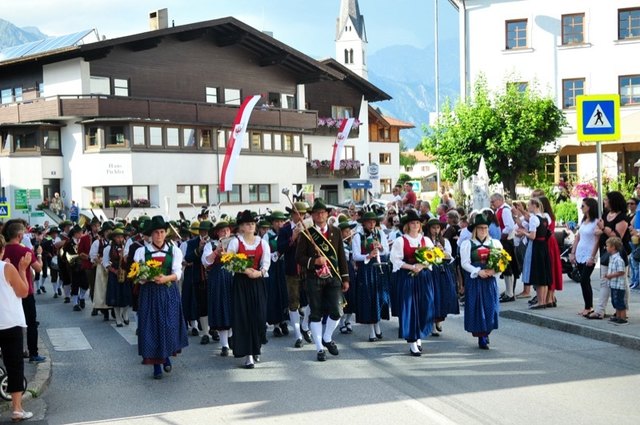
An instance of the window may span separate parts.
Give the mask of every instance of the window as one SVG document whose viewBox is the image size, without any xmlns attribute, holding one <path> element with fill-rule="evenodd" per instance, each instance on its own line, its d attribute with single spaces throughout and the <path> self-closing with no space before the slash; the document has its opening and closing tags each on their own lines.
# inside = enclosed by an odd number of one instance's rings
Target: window
<svg viewBox="0 0 640 425">
<path fill-rule="evenodd" d="M 633 8 L 631 9 L 622 9 L 618 10 L 618 40 L 640 38 L 640 8 Z"/>
<path fill-rule="evenodd" d="M 180 145 L 179 134 L 179 129 L 174 127 L 168 127 L 167 129 L 166 127 L 167 146 L 170 147 L 179 147 Z"/>
<path fill-rule="evenodd" d="M 218 88 L 216 87 L 206 87 L 205 90 L 205 94 L 206 102 L 209 103 L 218 103 Z"/>
<path fill-rule="evenodd" d="M 114 88 L 114 95 L 119 96 L 129 96 L 129 89 L 128 80 L 126 79 L 122 79 L 114 78 L 113 82 Z"/>
<path fill-rule="evenodd" d="M 149 127 L 149 145 L 152 146 L 156 147 L 160 147 L 163 145 L 162 138 L 162 128 L 160 127 Z"/>
<path fill-rule="evenodd" d="M 559 155 L 559 171 L 560 175 L 565 175 L 569 180 L 573 181 L 577 181 L 578 177 L 577 155 Z"/>
<path fill-rule="evenodd" d="M 110 90 L 110 79 L 107 77 L 90 76 L 90 94 L 97 94 L 110 95 L 111 91 Z"/>
<path fill-rule="evenodd" d="M 353 116 L 353 108 L 351 107 L 335 105 L 332 105 L 332 118 L 336 119 L 343 118 L 349 118 Z"/>
<path fill-rule="evenodd" d="M 378 133 L 379 131 L 379 139 L 382 140 L 388 140 L 390 137 L 390 133 L 389 128 L 379 128 Z"/>
<path fill-rule="evenodd" d="M 24 99 L 22 97 L 23 91 L 22 87 L 15 87 L 14 90 L 14 102 L 20 102 Z"/>
<path fill-rule="evenodd" d="M 128 201 L 130 200 L 129 191 L 129 186 L 110 186 L 106 188 L 107 197 L 106 198 L 107 204 L 104 206 L 108 206 L 111 202 L 127 200 Z"/>
<path fill-rule="evenodd" d="M 132 197 L 134 202 L 144 200 L 148 201 L 150 200 L 149 195 L 149 187 L 147 186 L 132 186 Z"/>
<path fill-rule="evenodd" d="M 555 181 L 556 157 L 551 155 L 543 155 L 542 157 L 543 161 L 544 173 L 549 181 Z"/>
<path fill-rule="evenodd" d="M 239 89 L 225 88 L 224 91 L 224 103 L 230 105 L 241 105 L 241 92 Z"/>
<path fill-rule="evenodd" d="M 344 149 L 344 159 L 349 160 L 355 160 L 355 147 L 353 146 L 345 146 Z"/>
<path fill-rule="evenodd" d="M 584 43 L 584 13 L 578 14 L 562 15 L 562 45 L 567 45 L 580 44 Z"/>
<path fill-rule="evenodd" d="M 268 203 L 271 201 L 270 190 L 270 185 L 266 184 L 249 184 L 249 203 Z"/>
<path fill-rule="evenodd" d="M 21 150 L 35 150 L 37 146 L 37 130 L 28 130 L 18 130 L 14 132 L 14 136 L 15 146 L 16 151 Z"/>
<path fill-rule="evenodd" d="M 526 19 L 522 20 L 514 20 L 506 22 L 506 50 L 525 48 L 527 47 L 527 20 Z"/>
<path fill-rule="evenodd" d="M 53 150 L 60 151 L 60 134 L 59 130 L 43 130 L 44 135 L 43 140 L 43 148 L 46 150 Z"/>
<path fill-rule="evenodd" d="M 563 108 L 565 109 L 576 108 L 576 97 L 584 94 L 584 85 L 585 81 L 584 77 L 579 79 L 565 79 L 562 84 L 563 90 Z"/>
<path fill-rule="evenodd" d="M 262 138 L 263 136 L 263 148 L 265 151 L 269 151 L 273 150 L 272 143 L 272 134 L 270 133 L 263 133 Z"/>
<path fill-rule="evenodd" d="M 350 49 L 349 54 L 349 63 L 352 64 L 354 63 L 354 54 L 353 49 Z"/>
<path fill-rule="evenodd" d="M 309 143 L 305 143 L 303 153 L 305 158 L 309 163 L 312 159 L 312 145 Z"/>
<path fill-rule="evenodd" d="M 143 126 L 134 126 L 133 129 L 133 144 L 136 146 L 144 146 L 146 142 L 145 131 L 145 127 Z"/>
<path fill-rule="evenodd" d="M 283 137 L 283 151 L 287 152 L 291 152 L 293 148 L 293 135 L 289 134 L 284 134 Z"/>
<path fill-rule="evenodd" d="M 295 97 L 294 95 L 287 94 L 283 94 L 282 97 L 282 106 L 280 107 L 287 109 L 294 109 L 296 108 L 296 104 Z"/>
<path fill-rule="evenodd" d="M 211 134 L 211 130 L 209 129 L 201 129 L 200 132 L 200 142 L 199 147 L 202 148 L 210 148 L 212 147 Z"/>
<path fill-rule="evenodd" d="M 44 97 L 45 90 L 44 83 L 40 82 L 38 82 L 37 85 L 37 97 Z"/>
<path fill-rule="evenodd" d="M 379 162 L 380 164 L 389 165 L 391 164 L 391 154 L 389 153 L 379 153 Z"/>
<path fill-rule="evenodd" d="M 294 135 L 293 138 L 294 144 L 293 146 L 294 152 L 301 152 L 301 136 L 299 135 Z"/>
<path fill-rule="evenodd" d="M 108 126 L 108 133 L 106 139 L 106 146 L 125 146 L 125 133 L 124 126 Z"/>
<path fill-rule="evenodd" d="M 281 151 L 282 149 L 282 135 L 280 134 L 274 134 L 273 143 L 274 143 L 273 148 L 274 151 Z"/>
<path fill-rule="evenodd" d="M 6 104 L 13 103 L 13 91 L 10 87 L 6 89 L 2 89 L 0 92 L 1 102 L 2 104 Z"/>
<path fill-rule="evenodd" d="M 97 127 L 89 127 L 87 128 L 86 139 L 86 148 L 96 148 L 100 147 L 100 138 L 99 133 L 100 135 L 99 128 Z"/>
<path fill-rule="evenodd" d="M 215 189 L 218 197 L 217 201 L 224 204 L 237 203 L 235 204 L 241 203 L 241 185 L 233 185 L 231 191 L 227 192 L 223 191 L 224 192 L 218 192 L 218 187 L 214 187 L 214 191 Z"/>
<path fill-rule="evenodd" d="M 632 75 L 628 76 L 623 76 L 619 77 L 619 92 L 621 100 L 621 106 L 631 105 L 635 105 L 640 104 L 640 75 Z"/>
<path fill-rule="evenodd" d="M 218 148 L 226 149 L 226 133 L 224 129 L 217 129 L 216 132 L 217 140 L 217 144 Z"/>
<path fill-rule="evenodd" d="M 251 140 L 251 144 L 250 149 L 253 151 L 261 151 L 262 147 L 261 138 L 261 133 L 251 132 L 250 134 Z"/>
<path fill-rule="evenodd" d="M 388 179 L 380 179 L 380 187 L 381 193 L 386 194 L 391 193 L 392 191 L 392 183 L 391 179 L 386 178 Z"/>
<path fill-rule="evenodd" d="M 178 205 L 208 205 L 208 185 L 178 185 L 176 189 L 177 195 L 176 201 Z"/>
<path fill-rule="evenodd" d="M 196 137 L 194 128 L 183 128 L 183 146 L 187 148 L 195 148 L 196 145 L 195 138 Z"/>
<path fill-rule="evenodd" d="M 344 52 L 344 63 L 347 64 L 349 63 L 349 53 L 347 49 L 345 49 Z"/>
<path fill-rule="evenodd" d="M 528 82 L 511 82 L 507 83 L 507 90 L 514 88 L 517 92 L 522 93 L 523 93 L 527 90 L 528 86 Z"/>
</svg>

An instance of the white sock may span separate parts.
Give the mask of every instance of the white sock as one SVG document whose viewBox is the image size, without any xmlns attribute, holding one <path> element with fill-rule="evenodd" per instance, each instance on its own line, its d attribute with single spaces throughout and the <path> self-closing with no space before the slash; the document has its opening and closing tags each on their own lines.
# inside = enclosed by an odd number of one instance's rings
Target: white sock
<svg viewBox="0 0 640 425">
<path fill-rule="evenodd" d="M 64 292 L 65 297 L 70 297 L 71 289 L 71 285 L 65 285 L 63 286 Z"/>
<path fill-rule="evenodd" d="M 204 316 L 199 318 L 200 324 L 203 330 L 204 334 L 204 335 L 208 335 L 209 328 L 208 323 L 208 317 L 206 316 Z"/>
<path fill-rule="evenodd" d="M 374 324 L 374 328 L 375 334 L 381 334 L 380 323 L 381 322 L 378 322 Z"/>
<path fill-rule="evenodd" d="M 193 320 L 189 323 L 191 323 L 191 328 L 194 329 L 194 327 L 197 331 L 198 329 L 198 325 L 197 320 Z"/>
<path fill-rule="evenodd" d="M 327 318 L 326 324 L 324 332 L 323 339 L 326 343 L 332 341 L 332 337 L 333 333 L 337 327 L 338 323 L 339 322 L 330 318 Z"/>
<path fill-rule="evenodd" d="M 86 296 L 87 290 L 85 289 L 79 289 L 79 298 L 84 300 L 85 298 L 85 294 Z"/>
<path fill-rule="evenodd" d="M 129 307 L 121 307 L 122 315 L 123 320 L 128 321 L 129 321 L 129 315 L 128 313 Z"/>
<path fill-rule="evenodd" d="M 311 322 L 309 325 L 310 330 L 314 341 L 316 346 L 317 351 L 321 351 L 323 350 L 322 339 L 322 323 L 320 322 Z"/>
<path fill-rule="evenodd" d="M 39 289 L 41 285 L 40 284 L 40 280 L 35 280 L 34 283 L 35 288 L 38 289 Z"/>
<path fill-rule="evenodd" d="M 422 342 L 421 339 L 417 339 L 416 344 L 418 346 L 422 346 Z"/>
<path fill-rule="evenodd" d="M 121 324 L 122 320 L 122 314 L 121 312 L 122 308 L 120 307 L 113 307 L 114 312 L 115 316 L 116 324 Z"/>
<path fill-rule="evenodd" d="M 351 313 L 347 313 L 349 314 L 345 314 L 345 325 L 351 325 L 351 321 L 353 314 Z"/>
<path fill-rule="evenodd" d="M 76 305 L 78 304 L 78 297 L 79 296 L 75 295 L 72 298 L 73 304 Z"/>
<path fill-rule="evenodd" d="M 52 285 L 54 292 L 57 292 L 58 286 L 59 288 L 59 284 L 56 280 L 56 282 L 52 282 Z"/>
<path fill-rule="evenodd" d="M 228 331 L 228 336 L 231 337 L 233 336 L 233 330 L 231 327 Z"/>
<path fill-rule="evenodd" d="M 505 296 L 509 297 L 513 297 L 514 295 L 513 280 L 513 276 L 504 276 L 505 288 Z"/>
<path fill-rule="evenodd" d="M 419 351 L 417 347 L 419 345 L 415 342 L 410 342 L 412 343 L 409 343 L 410 350 L 415 353 Z"/>
<path fill-rule="evenodd" d="M 219 333 L 220 339 L 220 343 L 222 347 L 229 347 L 228 339 L 229 335 L 229 331 L 227 330 L 220 330 Z"/>
<path fill-rule="evenodd" d="M 296 310 L 292 310 L 294 311 L 289 311 L 289 319 L 294 329 L 296 339 L 300 339 L 302 338 L 300 326 L 300 316 L 298 311 Z"/>
<path fill-rule="evenodd" d="M 308 305 L 303 307 L 304 315 L 304 317 L 302 321 L 301 328 L 303 330 L 309 330 L 309 329 L 310 307 Z"/>
<path fill-rule="evenodd" d="M 376 336 L 375 326 L 374 324 L 370 324 L 370 338 L 374 338 L 375 340 Z"/>
</svg>

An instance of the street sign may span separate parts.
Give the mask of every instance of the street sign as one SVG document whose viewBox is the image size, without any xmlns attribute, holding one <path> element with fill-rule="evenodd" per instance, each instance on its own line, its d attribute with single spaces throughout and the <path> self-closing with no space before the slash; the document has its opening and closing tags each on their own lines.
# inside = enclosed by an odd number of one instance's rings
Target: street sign
<svg viewBox="0 0 640 425">
<path fill-rule="evenodd" d="M 27 210 L 28 208 L 28 199 L 27 190 L 20 189 L 16 189 L 15 192 L 14 197 L 15 195 L 14 208 L 17 210 Z"/>
<path fill-rule="evenodd" d="M 41 198 L 41 194 L 40 189 L 29 189 L 28 192 L 28 198 L 31 199 L 39 199 Z"/>
<path fill-rule="evenodd" d="M 372 179 L 379 179 L 379 165 L 376 163 L 371 163 L 368 167 L 369 178 Z"/>
<path fill-rule="evenodd" d="M 621 131 L 620 124 L 620 96 L 616 94 L 608 95 L 581 95 L 576 97 L 578 139 L 581 141 L 608 141 L 619 140 Z"/>
<path fill-rule="evenodd" d="M 0 219 L 9 219 L 10 217 L 10 207 L 9 203 L 0 203 Z"/>
<path fill-rule="evenodd" d="M 30 217 L 44 217 L 45 215 L 43 211 L 33 211 L 35 212 L 30 212 Z"/>
</svg>

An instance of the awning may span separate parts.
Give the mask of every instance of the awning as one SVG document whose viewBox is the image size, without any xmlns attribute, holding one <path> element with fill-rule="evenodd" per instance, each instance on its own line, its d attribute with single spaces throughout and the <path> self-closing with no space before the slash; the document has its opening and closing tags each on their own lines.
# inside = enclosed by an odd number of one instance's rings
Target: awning
<svg viewBox="0 0 640 425">
<path fill-rule="evenodd" d="M 343 182 L 343 186 L 344 188 L 353 189 L 370 189 L 372 188 L 372 184 L 370 180 L 344 180 Z"/>
</svg>

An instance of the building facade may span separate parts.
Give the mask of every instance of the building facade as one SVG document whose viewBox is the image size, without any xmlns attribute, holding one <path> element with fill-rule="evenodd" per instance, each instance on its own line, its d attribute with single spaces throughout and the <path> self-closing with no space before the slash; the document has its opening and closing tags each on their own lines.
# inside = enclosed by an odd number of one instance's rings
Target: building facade
<svg viewBox="0 0 640 425">
<path fill-rule="evenodd" d="M 551 0 L 515 0 L 511 1 L 467 0 L 456 1 L 460 12 L 461 76 L 462 96 L 467 96 L 479 76 L 484 74 L 491 90 L 503 90 L 507 84 L 515 84 L 522 89 L 530 87 L 554 98 L 558 107 L 562 108 L 569 123 L 557 146 L 547 148 L 547 174 L 557 181 L 562 174 L 575 182 L 593 180 L 597 175 L 594 143 L 580 143 L 576 136 L 576 99 L 577 95 L 616 94 L 621 95 L 621 123 L 622 137 L 620 141 L 603 143 L 603 173 L 613 178 L 621 173 L 638 176 L 638 168 L 633 166 L 640 158 L 640 61 L 636 60 L 640 51 L 640 2 L 636 0 L 601 1 L 597 0 L 569 0 L 560 2 Z"/>
</svg>

